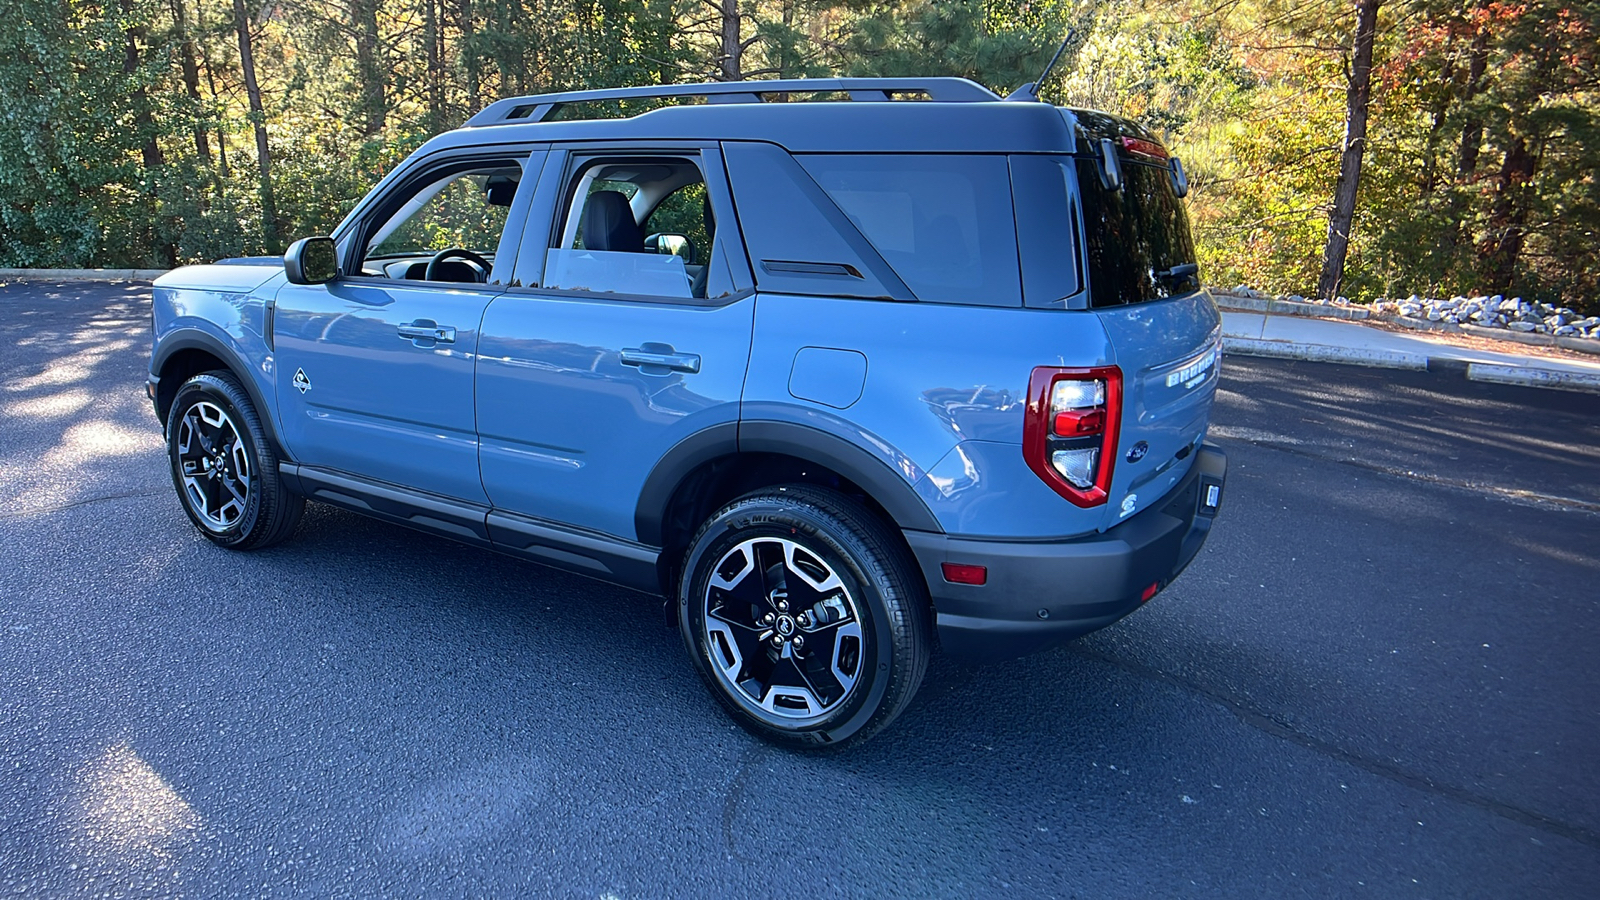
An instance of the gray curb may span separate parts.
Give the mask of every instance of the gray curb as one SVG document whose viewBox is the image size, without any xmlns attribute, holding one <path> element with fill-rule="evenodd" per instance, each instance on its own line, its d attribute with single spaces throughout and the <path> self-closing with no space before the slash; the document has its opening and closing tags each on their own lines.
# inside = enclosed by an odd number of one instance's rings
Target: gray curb
<svg viewBox="0 0 1600 900">
<path fill-rule="evenodd" d="M 1600 374 L 1589 374 L 1511 366 L 1472 363 L 1467 366 L 1467 378 L 1476 381 L 1593 393 L 1600 393 Z"/>
<path fill-rule="evenodd" d="M 1393 351 L 1370 350 L 1283 341 L 1253 339 L 1224 336 L 1223 343 L 1224 352 L 1238 355 L 1360 365 L 1372 367 L 1423 370 L 1428 369 L 1428 356 L 1421 354 Z"/>
<path fill-rule="evenodd" d="M 1211 293 L 1220 308 L 1229 310 L 1359 321 L 1371 317 L 1371 310 L 1365 307 L 1302 302 L 1245 296 L 1217 291 L 1213 289 Z"/>
<path fill-rule="evenodd" d="M 1501 341 L 1537 346 L 1557 347 L 1588 354 L 1600 355 L 1600 340 L 1547 334 L 1523 333 L 1500 328 L 1489 328 L 1472 325 L 1459 325 L 1385 313 L 1375 313 L 1366 307 L 1280 300 L 1245 296 L 1213 290 L 1212 294 L 1220 308 L 1228 310 L 1354 321 L 1371 320 L 1384 322 L 1414 330 L 1450 334 L 1468 335 Z"/>
<path fill-rule="evenodd" d="M 1431 359 L 1427 355 L 1394 351 L 1377 351 L 1293 342 L 1226 337 L 1222 340 L 1225 354 L 1233 355 L 1334 363 L 1420 371 L 1433 369 L 1463 373 L 1467 379 L 1482 382 L 1600 394 L 1600 375 L 1528 367 L 1473 363 L 1445 358 Z"/>
<path fill-rule="evenodd" d="M 39 281 L 86 281 L 109 282 L 151 281 L 169 271 L 162 269 L 47 269 L 21 268 L 0 268 L 0 280 Z"/>
</svg>

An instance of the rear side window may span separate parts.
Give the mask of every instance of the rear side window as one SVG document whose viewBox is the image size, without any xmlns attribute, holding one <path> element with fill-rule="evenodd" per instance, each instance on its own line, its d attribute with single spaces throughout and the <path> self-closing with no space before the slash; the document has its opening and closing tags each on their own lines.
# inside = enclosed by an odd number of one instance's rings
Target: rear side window
<svg viewBox="0 0 1600 900">
<path fill-rule="evenodd" d="M 1021 306 L 1015 231 L 1007 160 L 1000 156 L 901 155 L 800 155 L 796 158 L 921 301 L 994 306 Z"/>
<path fill-rule="evenodd" d="M 1096 159 L 1077 159 L 1076 168 L 1081 194 L 1092 306 L 1097 308 L 1144 302 L 1189 293 L 1200 286 L 1193 268 L 1196 259 L 1186 211 L 1174 190 L 1169 168 L 1147 164 L 1132 156 L 1118 154 L 1123 183 L 1117 192 L 1104 188 Z"/>
</svg>

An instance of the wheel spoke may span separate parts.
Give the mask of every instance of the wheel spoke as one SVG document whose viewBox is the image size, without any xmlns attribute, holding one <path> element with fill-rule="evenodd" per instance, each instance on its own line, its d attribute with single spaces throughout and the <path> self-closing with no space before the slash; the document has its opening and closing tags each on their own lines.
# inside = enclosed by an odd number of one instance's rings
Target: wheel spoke
<svg viewBox="0 0 1600 900">
<path fill-rule="evenodd" d="M 182 415 L 174 446 L 175 464 L 183 487 L 182 491 L 193 513 L 209 530 L 220 531 L 231 527 L 239 521 L 248 505 L 249 491 L 250 457 L 236 424 L 219 404 L 207 400 L 197 400 Z"/>
<path fill-rule="evenodd" d="M 862 634 L 855 602 L 838 573 L 816 553 L 794 541 L 776 536 L 749 539 L 728 550 L 713 571 L 704 598 L 705 632 L 716 673 L 735 696 L 755 710 L 798 723 L 823 717 L 849 695 L 860 675 Z M 834 619 L 819 625 L 814 624 L 818 617 Z"/>
</svg>

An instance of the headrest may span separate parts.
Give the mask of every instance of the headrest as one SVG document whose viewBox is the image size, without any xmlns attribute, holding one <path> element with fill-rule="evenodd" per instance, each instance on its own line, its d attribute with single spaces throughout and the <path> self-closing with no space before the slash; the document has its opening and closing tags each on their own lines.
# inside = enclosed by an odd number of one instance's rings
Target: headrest
<svg viewBox="0 0 1600 900">
<path fill-rule="evenodd" d="M 626 197 L 621 192 L 605 190 L 592 193 L 587 198 L 580 222 L 583 241 L 586 249 L 601 251 L 643 252 L 643 233 L 635 219 Z"/>
<path fill-rule="evenodd" d="M 492 206 L 507 207 L 511 205 L 519 182 L 508 179 L 491 179 L 485 186 L 485 198 L 487 203 Z"/>
</svg>

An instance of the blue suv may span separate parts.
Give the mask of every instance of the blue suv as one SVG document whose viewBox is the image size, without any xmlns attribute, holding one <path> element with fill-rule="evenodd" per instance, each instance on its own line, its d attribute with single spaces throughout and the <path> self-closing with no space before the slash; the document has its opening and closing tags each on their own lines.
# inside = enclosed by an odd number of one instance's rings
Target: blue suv
<svg viewBox="0 0 1600 900">
<path fill-rule="evenodd" d="M 995 658 L 1038 651 L 1115 622 L 1168 585 L 1203 545 L 1220 503 L 1226 457 L 1204 438 L 1218 378 L 1220 315 L 1197 279 L 1181 164 L 1144 128 L 1104 114 L 1010 100 L 961 79 L 811 79 L 580 92 L 505 99 L 426 144 L 379 183 L 330 236 L 299 240 L 282 259 L 236 259 L 175 270 L 156 281 L 149 393 L 165 429 L 174 484 L 190 520 L 216 544 L 245 551 L 289 537 L 308 498 L 660 596 L 712 693 L 743 726 L 772 741 L 810 748 L 860 742 L 885 727 L 911 701 L 935 645 L 954 655 Z"/>
</svg>

